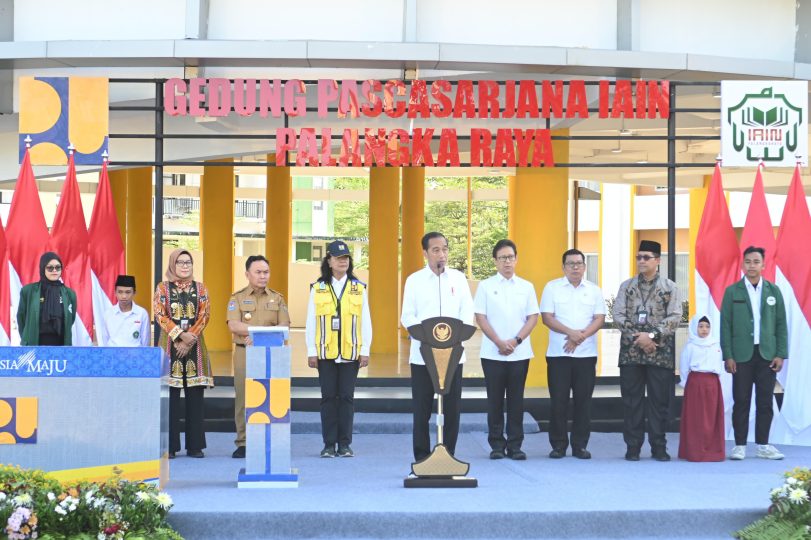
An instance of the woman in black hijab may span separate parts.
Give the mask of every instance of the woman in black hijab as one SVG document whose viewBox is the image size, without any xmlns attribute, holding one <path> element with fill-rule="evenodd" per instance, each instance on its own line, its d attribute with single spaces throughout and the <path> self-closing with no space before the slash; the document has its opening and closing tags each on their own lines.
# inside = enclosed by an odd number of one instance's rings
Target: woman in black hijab
<svg viewBox="0 0 811 540">
<path fill-rule="evenodd" d="M 71 330 L 75 319 L 77 301 L 76 292 L 65 286 L 61 279 L 63 268 L 62 261 L 56 253 L 47 252 L 41 256 L 39 265 L 40 273 L 40 281 L 29 284 L 22 288 L 17 316 L 17 320 L 22 346 L 59 346 L 72 344 Z"/>
</svg>

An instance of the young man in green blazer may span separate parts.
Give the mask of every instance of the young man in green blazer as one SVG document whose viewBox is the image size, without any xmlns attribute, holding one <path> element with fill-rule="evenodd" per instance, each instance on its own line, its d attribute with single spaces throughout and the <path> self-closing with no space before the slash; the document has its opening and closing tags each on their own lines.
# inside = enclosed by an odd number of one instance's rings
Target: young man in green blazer
<svg viewBox="0 0 811 540">
<path fill-rule="evenodd" d="M 750 246 L 744 251 L 742 267 L 746 277 L 726 289 L 721 306 L 721 344 L 726 370 L 733 375 L 733 396 L 734 402 L 732 418 L 736 444 L 729 457 L 733 460 L 745 459 L 748 434 L 752 389 L 754 383 L 756 395 L 755 441 L 757 445 L 757 457 L 768 459 L 783 459 L 784 455 L 769 443 L 769 433 L 773 415 L 773 396 L 777 372 L 781 370 L 784 360 L 788 355 L 787 322 L 783 297 L 778 287 L 762 278 L 765 250 L 759 247 Z"/>
</svg>

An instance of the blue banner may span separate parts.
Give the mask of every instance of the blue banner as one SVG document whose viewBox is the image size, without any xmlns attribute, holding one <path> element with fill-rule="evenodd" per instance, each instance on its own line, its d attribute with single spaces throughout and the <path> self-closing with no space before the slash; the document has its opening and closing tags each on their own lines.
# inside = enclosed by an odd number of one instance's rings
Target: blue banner
<svg viewBox="0 0 811 540">
<path fill-rule="evenodd" d="M 163 364 L 163 351 L 157 347 L 118 348 L 96 347 L 0 347 L 0 377 L 96 377 L 119 378 L 160 378 L 166 370 Z"/>
</svg>

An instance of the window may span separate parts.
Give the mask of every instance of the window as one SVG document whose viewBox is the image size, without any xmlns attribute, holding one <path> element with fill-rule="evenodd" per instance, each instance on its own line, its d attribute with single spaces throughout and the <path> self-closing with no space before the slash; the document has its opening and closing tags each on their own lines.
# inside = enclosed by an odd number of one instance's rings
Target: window
<svg viewBox="0 0 811 540">
<path fill-rule="evenodd" d="M 599 270 L 599 254 L 585 254 L 586 268 L 586 274 L 585 279 L 595 284 L 599 283 L 598 282 Z"/>
</svg>

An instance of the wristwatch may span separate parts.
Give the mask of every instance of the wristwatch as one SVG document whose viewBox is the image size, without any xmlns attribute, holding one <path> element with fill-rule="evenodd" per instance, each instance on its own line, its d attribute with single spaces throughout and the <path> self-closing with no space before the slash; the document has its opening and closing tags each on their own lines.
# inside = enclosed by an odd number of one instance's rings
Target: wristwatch
<svg viewBox="0 0 811 540">
<path fill-rule="evenodd" d="M 515 336 L 515 339 L 518 345 L 522 344 L 523 340 L 523 339 L 518 336 Z"/>
<path fill-rule="evenodd" d="M 648 336 L 650 339 L 655 341 L 656 340 L 658 335 L 654 332 L 650 332 L 649 331 Z"/>
</svg>

